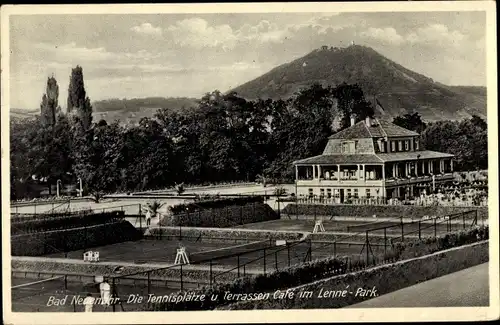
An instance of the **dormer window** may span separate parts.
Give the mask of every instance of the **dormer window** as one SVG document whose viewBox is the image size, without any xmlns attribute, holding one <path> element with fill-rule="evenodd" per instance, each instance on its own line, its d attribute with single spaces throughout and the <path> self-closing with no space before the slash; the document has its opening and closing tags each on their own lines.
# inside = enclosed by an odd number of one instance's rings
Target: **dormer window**
<svg viewBox="0 0 500 325">
<path fill-rule="evenodd" d="M 342 153 L 345 154 L 354 154 L 355 152 L 355 142 L 353 141 L 347 141 L 342 143 Z"/>
</svg>

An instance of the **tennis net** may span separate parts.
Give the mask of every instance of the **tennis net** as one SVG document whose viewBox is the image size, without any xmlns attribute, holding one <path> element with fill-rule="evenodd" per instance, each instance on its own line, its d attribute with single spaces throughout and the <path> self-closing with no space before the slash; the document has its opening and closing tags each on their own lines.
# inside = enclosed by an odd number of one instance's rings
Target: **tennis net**
<svg viewBox="0 0 500 325">
<path fill-rule="evenodd" d="M 67 284 L 65 276 L 59 276 L 36 281 L 20 283 L 11 287 L 12 300 L 14 300 L 32 296 L 42 295 L 48 292 L 55 293 L 64 293 L 67 288 Z M 18 278 L 15 282 L 20 282 Z"/>
</svg>

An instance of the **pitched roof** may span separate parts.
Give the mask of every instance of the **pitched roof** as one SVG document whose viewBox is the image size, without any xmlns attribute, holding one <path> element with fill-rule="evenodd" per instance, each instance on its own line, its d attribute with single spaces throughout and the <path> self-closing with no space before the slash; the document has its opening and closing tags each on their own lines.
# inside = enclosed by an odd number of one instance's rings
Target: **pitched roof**
<svg viewBox="0 0 500 325">
<path fill-rule="evenodd" d="M 361 154 L 341 155 L 338 154 L 334 155 L 321 155 L 307 158 L 293 162 L 294 165 L 307 164 L 346 164 L 367 163 L 382 163 L 383 161 L 377 155 L 373 154 Z"/>
<path fill-rule="evenodd" d="M 370 127 L 367 126 L 365 120 L 359 122 L 329 137 L 329 139 L 350 139 L 382 137 L 418 136 L 419 134 L 413 131 L 406 129 L 384 120 L 372 119 L 372 123 Z"/>
</svg>

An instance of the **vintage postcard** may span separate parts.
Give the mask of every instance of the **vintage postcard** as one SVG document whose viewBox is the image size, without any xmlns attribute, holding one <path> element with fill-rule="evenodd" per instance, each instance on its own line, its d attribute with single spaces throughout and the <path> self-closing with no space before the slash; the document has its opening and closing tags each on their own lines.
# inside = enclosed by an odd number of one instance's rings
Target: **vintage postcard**
<svg viewBox="0 0 500 325">
<path fill-rule="evenodd" d="M 6 6 L 1 7 L 1 51 L 3 302 L 5 324 L 240 323 L 244 322 L 289 323 L 301 322 L 491 320 L 499 318 L 498 211 L 498 147 L 496 13 L 493 1 L 427 2 L 294 3 Z"/>
</svg>

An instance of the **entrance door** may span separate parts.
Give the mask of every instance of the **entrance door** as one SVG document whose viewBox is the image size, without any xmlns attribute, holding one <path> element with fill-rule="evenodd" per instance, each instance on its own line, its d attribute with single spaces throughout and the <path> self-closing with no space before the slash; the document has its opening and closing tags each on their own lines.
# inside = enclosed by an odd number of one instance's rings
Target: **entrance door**
<svg viewBox="0 0 500 325">
<path fill-rule="evenodd" d="M 344 203 L 344 189 L 340 189 L 340 203 Z"/>
</svg>

